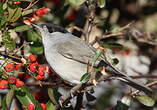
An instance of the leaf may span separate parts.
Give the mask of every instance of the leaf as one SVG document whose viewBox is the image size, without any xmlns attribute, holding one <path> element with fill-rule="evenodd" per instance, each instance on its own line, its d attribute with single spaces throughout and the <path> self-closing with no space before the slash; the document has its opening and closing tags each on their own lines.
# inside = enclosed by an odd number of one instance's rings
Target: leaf
<svg viewBox="0 0 157 110">
<path fill-rule="evenodd" d="M 12 102 L 12 100 L 14 96 L 15 90 L 11 89 L 10 89 L 6 96 L 6 102 L 7 108 L 10 108 L 10 106 Z"/>
<path fill-rule="evenodd" d="M 31 92 L 28 87 L 24 86 L 23 87 L 15 89 L 16 90 L 15 95 L 22 105 L 23 107 L 24 108 L 28 106 L 28 104 L 34 104 L 35 105 L 35 109 L 38 110 L 42 110 L 42 107 L 41 106 L 36 99 L 32 96 Z M 15 86 L 14 88 L 16 88 Z"/>
<path fill-rule="evenodd" d="M 28 9 L 30 10 L 26 10 L 22 12 L 22 16 L 25 16 L 34 12 L 35 12 L 35 9 Z"/>
<path fill-rule="evenodd" d="M 114 49 L 117 48 L 115 49 L 119 48 L 117 49 L 123 49 L 123 45 L 122 45 L 118 43 L 113 42 L 103 43 L 101 41 L 100 45 L 104 48 Z"/>
<path fill-rule="evenodd" d="M 67 0 L 69 4 L 74 5 L 79 5 L 83 4 L 86 0 Z"/>
<path fill-rule="evenodd" d="M 54 90 L 52 88 L 48 88 L 48 95 L 50 98 L 50 99 L 53 103 L 53 104 L 57 105 L 58 104 L 56 100 L 56 96 L 58 96 L 54 94 L 56 94 Z"/>
<path fill-rule="evenodd" d="M 90 78 L 91 74 L 90 73 L 86 73 L 82 76 L 80 81 L 83 83 L 87 82 Z"/>
<path fill-rule="evenodd" d="M 96 51 L 96 55 L 95 55 L 92 63 L 95 64 L 96 62 L 97 61 L 104 51 L 99 49 Z"/>
<path fill-rule="evenodd" d="M 10 50 L 11 51 L 15 49 L 16 45 L 15 41 L 10 37 L 9 32 L 7 32 L 3 34 L 2 37 L 2 41 L 5 47 L 6 48 Z"/>
<path fill-rule="evenodd" d="M 106 0 L 98 0 L 98 4 L 100 8 L 103 8 L 106 4 Z"/>
<path fill-rule="evenodd" d="M 22 26 L 15 27 L 13 30 L 16 32 L 21 32 L 26 31 L 30 29 L 30 27 L 26 25 L 22 25 Z"/>
<path fill-rule="evenodd" d="M 144 95 L 139 95 L 141 96 L 137 96 L 135 97 L 138 101 L 146 106 L 152 107 L 155 103 L 155 100 L 148 96 Z"/>
<path fill-rule="evenodd" d="M 28 30 L 27 33 L 27 40 L 31 42 L 33 41 L 34 42 L 38 42 L 40 37 L 39 36 L 37 33 L 32 30 Z"/>
<path fill-rule="evenodd" d="M 46 105 L 47 107 L 47 109 L 45 110 L 56 110 L 56 106 L 50 101 L 48 101 Z"/>
<path fill-rule="evenodd" d="M 31 47 L 30 52 L 37 55 L 41 55 L 42 54 L 44 50 L 42 46 L 37 46 L 39 47 Z"/>
<path fill-rule="evenodd" d="M 1 20 L 3 13 L 3 5 L 0 1 L 0 20 Z"/>
<path fill-rule="evenodd" d="M 14 9 L 8 8 L 9 15 L 8 20 L 10 22 L 15 22 L 16 21 L 21 17 L 22 13 L 22 8 L 19 7 Z"/>
</svg>

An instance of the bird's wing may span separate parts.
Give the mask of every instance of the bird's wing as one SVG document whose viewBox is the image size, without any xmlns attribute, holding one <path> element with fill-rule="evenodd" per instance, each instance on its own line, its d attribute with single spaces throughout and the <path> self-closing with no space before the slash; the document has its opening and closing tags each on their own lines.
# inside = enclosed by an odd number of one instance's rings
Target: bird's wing
<svg viewBox="0 0 157 110">
<path fill-rule="evenodd" d="M 91 62 L 95 55 L 94 48 L 89 45 L 88 44 L 84 42 L 79 39 L 77 41 L 77 37 L 76 40 L 74 37 L 74 39 L 64 42 L 60 43 L 60 45 L 58 45 L 57 49 L 60 54 L 69 59 L 72 59 L 79 62 L 86 64 L 91 63 Z"/>
</svg>

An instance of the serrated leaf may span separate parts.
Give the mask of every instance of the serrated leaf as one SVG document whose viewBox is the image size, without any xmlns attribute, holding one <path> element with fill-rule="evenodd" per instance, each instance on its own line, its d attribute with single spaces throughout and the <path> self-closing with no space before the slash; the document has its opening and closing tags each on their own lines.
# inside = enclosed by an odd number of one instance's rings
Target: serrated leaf
<svg viewBox="0 0 157 110">
<path fill-rule="evenodd" d="M 98 4 L 100 8 L 101 8 L 105 7 L 106 3 L 106 0 L 98 0 Z"/>
<path fill-rule="evenodd" d="M 138 101 L 146 106 L 149 106 L 150 107 L 154 105 L 155 104 L 155 100 L 150 97 L 145 95 L 140 95 L 142 96 L 137 96 L 135 97 Z"/>
<path fill-rule="evenodd" d="M 15 91 L 15 95 L 20 102 L 24 108 L 28 106 L 28 104 L 34 104 L 35 105 L 35 109 L 38 110 L 42 110 L 42 107 L 41 106 L 36 99 L 32 96 L 31 92 L 28 87 L 24 86 L 20 88 L 17 88 L 19 89 Z"/>
<path fill-rule="evenodd" d="M 67 0 L 69 4 L 74 5 L 79 5 L 83 4 L 86 0 Z"/>
<path fill-rule="evenodd" d="M 21 32 L 26 31 L 30 29 L 30 27 L 26 25 L 22 25 L 22 26 L 15 27 L 13 30 L 16 32 Z"/>
<path fill-rule="evenodd" d="M 90 78 L 91 74 L 90 73 L 86 73 L 82 76 L 80 81 L 83 83 L 87 82 Z"/>
<path fill-rule="evenodd" d="M 10 108 L 10 106 L 12 102 L 12 100 L 14 96 L 15 90 L 11 89 L 10 89 L 6 96 L 6 102 L 7 108 Z"/>
</svg>

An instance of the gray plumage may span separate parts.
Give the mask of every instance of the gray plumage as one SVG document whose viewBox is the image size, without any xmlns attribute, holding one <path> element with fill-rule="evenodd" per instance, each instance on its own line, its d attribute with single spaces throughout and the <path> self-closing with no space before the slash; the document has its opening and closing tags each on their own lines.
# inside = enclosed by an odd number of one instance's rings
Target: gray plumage
<svg viewBox="0 0 157 110">
<path fill-rule="evenodd" d="M 80 83 L 80 79 L 87 71 L 87 64 L 89 64 L 93 59 L 95 55 L 96 51 L 96 49 L 92 47 L 92 46 L 80 39 L 65 31 L 58 32 L 59 30 L 58 31 L 59 28 L 58 27 L 56 32 L 55 30 L 55 26 L 53 27 L 52 27 L 54 31 L 51 33 L 49 31 L 46 26 L 47 25 L 39 25 L 31 24 L 34 26 L 38 28 L 41 33 L 42 38 L 43 42 L 45 55 L 48 62 L 55 72 L 61 77 L 65 80 L 68 81 L 73 84 L 78 84 Z M 99 61 L 103 60 L 104 64 L 108 71 L 107 71 L 110 76 L 112 77 L 116 77 L 120 80 L 133 87 L 146 93 L 152 93 L 151 89 L 138 83 L 137 83 L 125 74 L 120 71 L 114 67 L 108 62 L 105 59 L 99 58 L 98 62 Z"/>
</svg>

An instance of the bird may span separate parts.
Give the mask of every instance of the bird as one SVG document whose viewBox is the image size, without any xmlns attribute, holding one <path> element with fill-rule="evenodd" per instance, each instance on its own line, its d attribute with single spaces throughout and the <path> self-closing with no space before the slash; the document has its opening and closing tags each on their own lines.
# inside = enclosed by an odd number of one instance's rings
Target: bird
<svg viewBox="0 0 157 110">
<path fill-rule="evenodd" d="M 36 28 L 40 32 L 42 39 L 44 49 L 44 53 L 47 61 L 51 68 L 64 80 L 68 82 L 73 85 L 80 84 L 81 82 L 81 77 L 87 72 L 88 64 L 90 64 L 96 54 L 97 49 L 92 46 L 88 43 L 73 35 L 62 27 L 55 24 L 43 24 L 31 23 L 32 26 Z M 147 94 L 151 94 L 152 90 L 148 87 L 139 83 L 130 77 L 126 74 L 122 72 L 111 64 L 103 57 L 99 57 L 97 61 L 101 61 L 101 64 L 105 66 L 106 69 L 107 67 L 107 72 L 108 76 L 114 77 L 140 91 L 142 91 Z"/>
</svg>

